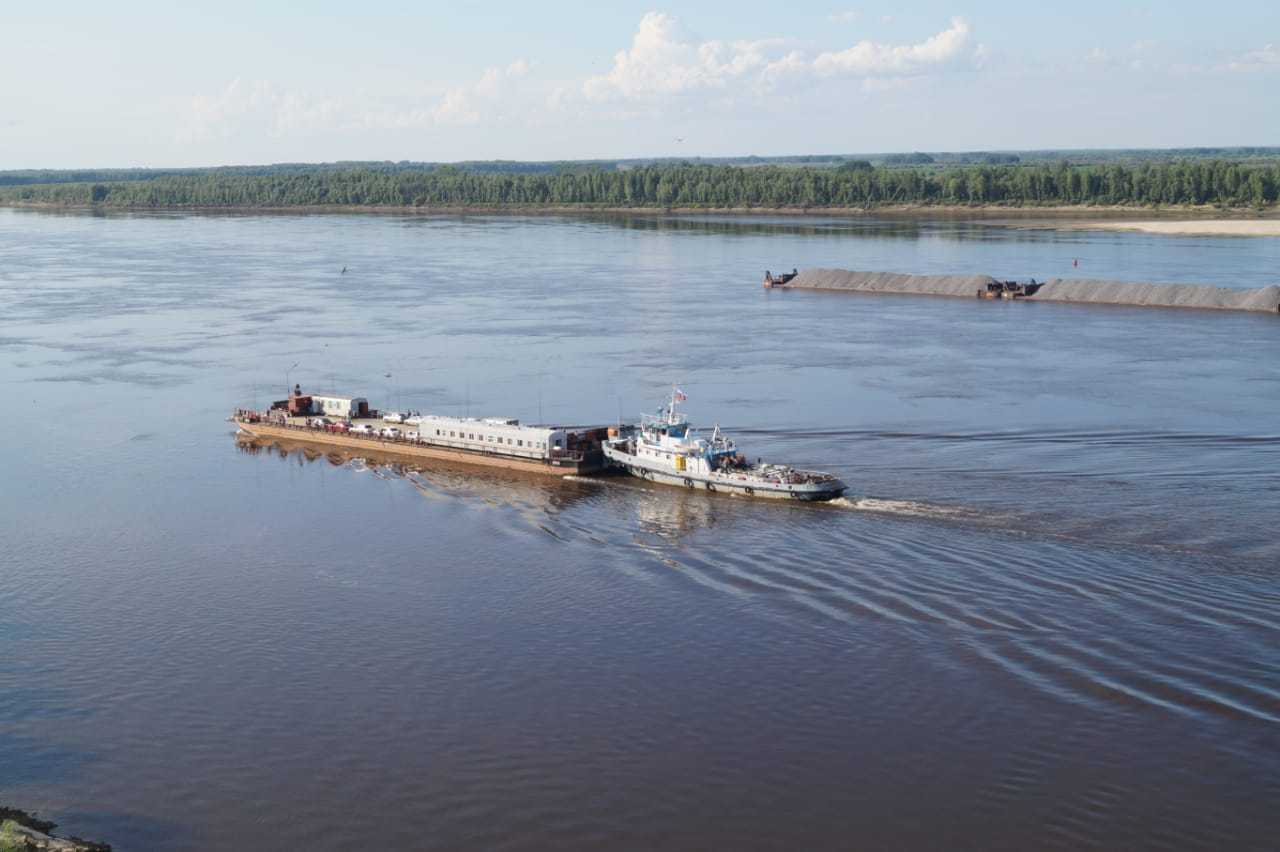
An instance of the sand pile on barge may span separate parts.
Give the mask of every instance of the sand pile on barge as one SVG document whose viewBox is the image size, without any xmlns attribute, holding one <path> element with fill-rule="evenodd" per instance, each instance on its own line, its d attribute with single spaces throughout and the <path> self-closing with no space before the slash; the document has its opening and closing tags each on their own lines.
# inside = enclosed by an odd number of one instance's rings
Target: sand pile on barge
<svg viewBox="0 0 1280 852">
<path fill-rule="evenodd" d="M 1143 283 L 1102 280 L 1050 279 L 1042 284 L 1035 293 L 1023 298 L 1033 301 L 1250 311 L 1280 313 L 1280 286 L 1274 285 L 1256 289 L 1241 290 L 1204 285 Z M 818 268 L 801 271 L 788 285 L 792 289 L 842 290 L 871 293 L 916 294 L 972 298 L 998 279 L 985 275 L 913 275 L 900 273 L 856 271 Z"/>
<path fill-rule="evenodd" d="M 1273 312 L 1280 311 L 1280 286 L 1274 285 L 1262 288 L 1242 290 L 1205 285 L 1120 282 L 1104 280 L 1073 280 L 1051 279 L 1031 298 L 1042 301 L 1063 301 L 1087 303 Z"/>
</svg>

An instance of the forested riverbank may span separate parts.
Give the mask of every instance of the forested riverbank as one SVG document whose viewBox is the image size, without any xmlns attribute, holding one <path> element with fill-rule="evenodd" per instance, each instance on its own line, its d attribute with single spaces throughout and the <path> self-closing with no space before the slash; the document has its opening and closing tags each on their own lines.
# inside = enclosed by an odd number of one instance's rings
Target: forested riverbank
<svg viewBox="0 0 1280 852">
<path fill-rule="evenodd" d="M 1263 209 L 1275 206 L 1280 195 L 1280 165 L 1220 160 L 1136 164 L 987 165 L 947 168 L 878 168 L 865 161 L 849 161 L 838 167 L 736 166 L 680 164 L 621 169 L 576 169 L 550 173 L 486 172 L 448 166 L 390 171 L 367 168 L 288 168 L 277 173 L 247 174 L 216 170 L 193 174 L 103 182 L 72 182 L 0 186 L 0 204 L 19 206 L 96 206 L 127 209 L 188 208 L 250 209 L 367 207 L 493 210 L 555 208 L 737 210 L 881 209 L 895 207 L 995 206 L 1000 207 L 1204 207 Z"/>
</svg>

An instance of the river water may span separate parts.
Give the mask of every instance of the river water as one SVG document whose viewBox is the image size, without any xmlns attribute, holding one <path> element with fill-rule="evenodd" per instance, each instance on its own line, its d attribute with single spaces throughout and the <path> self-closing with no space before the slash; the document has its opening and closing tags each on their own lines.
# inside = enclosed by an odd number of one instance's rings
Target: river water
<svg viewBox="0 0 1280 852">
<path fill-rule="evenodd" d="M 326 216 L 55 215 L 0 210 L 0 386 L 7 406 L 0 471 L 0 797 L 123 850 L 429 848 L 1275 848 L 1280 806 L 1280 319 L 1262 315 L 761 290 L 762 271 L 804 266 L 1265 285 L 1278 279 L 1280 240 L 1016 230 L 970 223 L 865 220 Z M 445 468 L 407 471 L 237 444 L 226 413 L 281 397 L 287 382 L 364 394 L 376 405 L 563 422 L 608 422 L 654 408 L 676 382 L 696 423 L 723 425 L 749 453 L 838 472 L 852 490 L 834 506 L 782 505 L 687 493 L 623 479 L 547 481 Z"/>
</svg>

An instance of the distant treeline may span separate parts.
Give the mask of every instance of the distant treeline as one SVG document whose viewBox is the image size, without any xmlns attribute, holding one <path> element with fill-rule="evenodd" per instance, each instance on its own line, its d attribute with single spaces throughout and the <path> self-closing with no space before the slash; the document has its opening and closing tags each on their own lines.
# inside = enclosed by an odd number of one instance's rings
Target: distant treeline
<svg viewBox="0 0 1280 852">
<path fill-rule="evenodd" d="M 364 168 L 296 169 L 273 174 L 240 174 L 226 170 L 130 181 L 39 184 L 0 187 L 0 203 L 92 204 L 125 208 L 333 206 L 484 207 L 581 205 L 628 207 L 762 208 L 865 207 L 899 204 L 1116 205 L 1273 205 L 1280 190 L 1280 164 L 1196 160 L 1173 163 L 1086 165 L 1002 165 L 951 167 L 874 167 L 864 161 L 852 161 L 844 168 L 760 166 L 746 167 L 687 164 L 612 170 L 594 169 L 528 173 L 484 172 L 452 167 L 387 170 Z"/>
<path fill-rule="evenodd" d="M 1193 160 L 1219 160 L 1253 164 L 1280 163 L 1280 147 L 1222 147 L 1216 148 L 1148 149 L 1109 149 L 889 153 L 881 154 L 809 154 L 805 155 L 538 161 L 489 160 L 448 163 L 417 161 L 342 161 L 326 163 L 288 163 L 156 169 L 140 168 L 0 170 L 0 187 L 62 183 L 101 183 L 147 180 L 161 177 L 218 175 L 223 176 L 279 176 L 328 172 L 368 171 L 382 174 L 419 173 L 448 169 L 480 173 L 531 174 L 577 173 L 591 171 L 617 171 L 658 166 L 709 165 L 753 167 L 772 166 L 830 168 L 864 163 L 887 167 L 930 167 L 937 169 L 958 166 L 989 165 L 1085 165 L 1169 163 Z"/>
</svg>

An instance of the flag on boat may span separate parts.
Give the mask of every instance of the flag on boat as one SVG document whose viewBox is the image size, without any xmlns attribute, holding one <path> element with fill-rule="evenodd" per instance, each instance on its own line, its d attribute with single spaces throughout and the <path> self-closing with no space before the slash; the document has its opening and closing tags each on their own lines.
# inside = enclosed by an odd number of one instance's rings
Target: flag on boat
<svg viewBox="0 0 1280 852">
<path fill-rule="evenodd" d="M 685 393 L 679 388 L 674 389 L 673 398 L 678 402 L 682 402 L 687 401 L 687 397 Z"/>
</svg>

